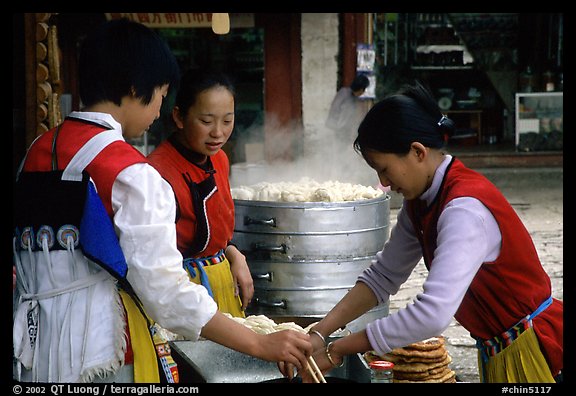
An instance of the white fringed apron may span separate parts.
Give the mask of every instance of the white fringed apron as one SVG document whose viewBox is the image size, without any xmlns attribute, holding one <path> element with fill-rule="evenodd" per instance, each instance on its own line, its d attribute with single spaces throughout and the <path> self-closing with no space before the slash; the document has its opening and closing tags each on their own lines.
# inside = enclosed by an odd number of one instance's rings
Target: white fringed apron
<svg viewBox="0 0 576 396">
<path fill-rule="evenodd" d="M 89 382 L 97 376 L 104 376 L 114 372 L 123 364 L 126 347 L 124 333 L 124 309 L 117 290 L 115 278 L 85 256 L 79 246 L 79 224 L 65 224 L 56 226 L 49 224 L 31 224 L 16 228 L 13 244 L 14 263 L 17 271 L 17 286 L 15 293 L 13 335 L 14 359 L 14 378 L 19 381 L 50 382 Z M 122 138 L 118 131 L 106 131 L 95 136 L 79 150 L 62 174 L 62 181 L 83 181 L 83 169 L 109 144 Z"/>
</svg>

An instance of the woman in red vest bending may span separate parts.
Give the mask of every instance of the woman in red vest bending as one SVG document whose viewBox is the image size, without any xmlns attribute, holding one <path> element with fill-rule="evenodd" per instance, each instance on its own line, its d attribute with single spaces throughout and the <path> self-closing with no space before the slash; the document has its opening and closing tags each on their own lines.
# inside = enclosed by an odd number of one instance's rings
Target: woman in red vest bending
<svg viewBox="0 0 576 396">
<path fill-rule="evenodd" d="M 453 317 L 476 339 L 479 352 L 480 376 L 483 382 L 548 382 L 561 381 L 563 365 L 563 302 L 552 297 L 551 282 L 541 263 L 530 235 L 514 210 L 500 191 L 481 174 L 465 167 L 461 161 L 443 151 L 445 142 L 454 129 L 454 123 L 442 114 L 430 92 L 418 83 L 376 104 L 368 113 L 358 129 L 355 148 L 377 173 L 381 183 L 404 196 L 404 203 L 390 237 L 372 265 L 361 274 L 355 286 L 311 331 L 318 365 L 326 370 L 341 363 L 343 355 L 373 350 L 380 356 L 394 349 L 441 334 L 449 325 Z M 373 321 L 363 330 L 324 346 L 323 338 L 396 293 L 422 258 L 429 272 L 423 286 L 423 291 L 413 303 L 386 317 Z"/>
</svg>

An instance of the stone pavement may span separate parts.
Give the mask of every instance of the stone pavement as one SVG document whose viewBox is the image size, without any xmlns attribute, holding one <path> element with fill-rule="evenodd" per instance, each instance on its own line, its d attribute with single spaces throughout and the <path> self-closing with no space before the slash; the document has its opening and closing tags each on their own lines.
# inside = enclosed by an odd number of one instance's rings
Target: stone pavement
<svg viewBox="0 0 576 396">
<path fill-rule="evenodd" d="M 563 299 L 563 168 L 485 168 L 476 170 L 484 174 L 501 190 L 517 212 L 532 236 L 544 268 L 551 278 L 553 298 Z M 464 382 L 479 382 L 475 342 L 463 327 L 454 320 L 443 334 L 446 338 L 448 351 L 452 358 L 451 368 L 456 372 L 459 379 Z M 422 292 L 422 285 L 427 273 L 422 260 L 397 294 L 390 298 L 390 314 L 412 302 L 418 294 Z M 391 203 L 390 224 L 394 225 L 401 200 L 400 196 L 391 193 L 392 197 Z"/>
</svg>

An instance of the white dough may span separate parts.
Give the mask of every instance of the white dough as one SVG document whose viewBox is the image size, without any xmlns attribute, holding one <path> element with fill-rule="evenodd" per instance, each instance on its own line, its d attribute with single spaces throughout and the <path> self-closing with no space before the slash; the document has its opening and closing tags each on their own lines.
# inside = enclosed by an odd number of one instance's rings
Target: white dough
<svg viewBox="0 0 576 396">
<path fill-rule="evenodd" d="M 309 178 L 303 178 L 297 182 L 280 182 L 274 183 L 262 182 L 249 186 L 241 186 L 231 188 L 232 195 L 233 199 L 281 202 L 334 202 L 353 201 L 376 198 L 382 195 L 383 191 L 377 188 L 356 184 L 333 181 L 329 181 L 321 183 Z"/>
</svg>

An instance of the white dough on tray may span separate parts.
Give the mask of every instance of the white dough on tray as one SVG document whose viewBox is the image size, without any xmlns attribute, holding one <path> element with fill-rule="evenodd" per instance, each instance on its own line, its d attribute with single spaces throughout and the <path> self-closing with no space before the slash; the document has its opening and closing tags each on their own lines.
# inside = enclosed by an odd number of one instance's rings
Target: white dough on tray
<svg viewBox="0 0 576 396">
<path fill-rule="evenodd" d="M 334 202 L 353 201 L 376 198 L 385 193 L 380 189 L 362 185 L 335 181 L 318 182 L 309 178 L 303 178 L 297 182 L 280 182 L 274 183 L 262 182 L 249 186 L 241 186 L 231 188 L 232 195 L 233 199 L 242 200 L 268 201 L 283 202 Z"/>
</svg>

